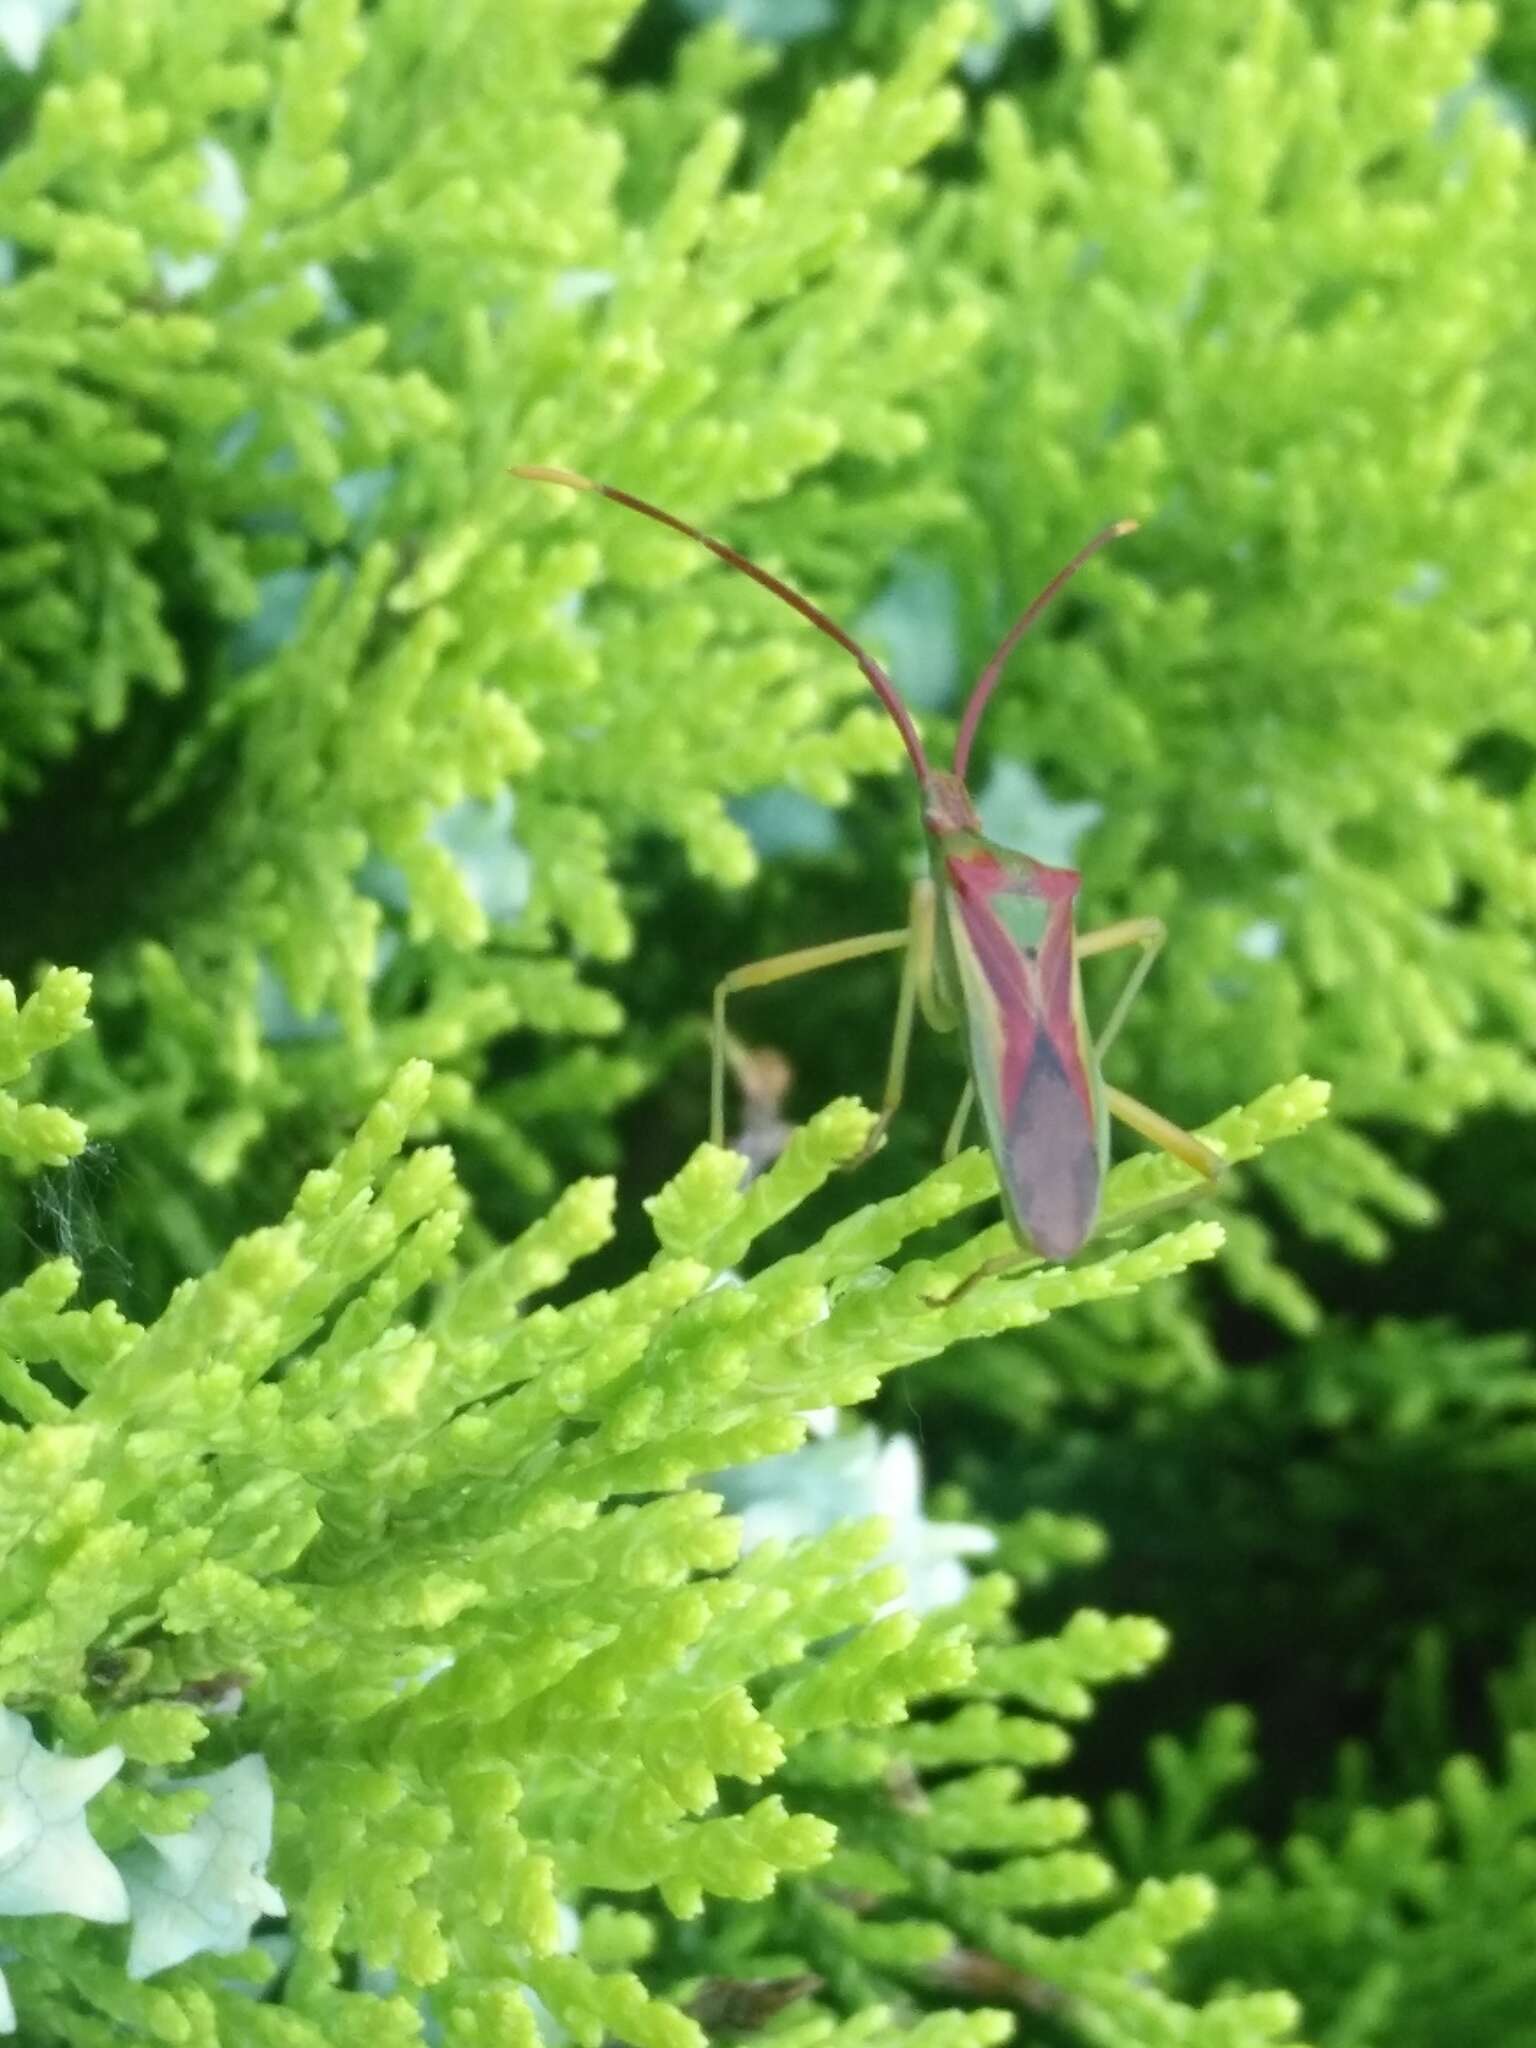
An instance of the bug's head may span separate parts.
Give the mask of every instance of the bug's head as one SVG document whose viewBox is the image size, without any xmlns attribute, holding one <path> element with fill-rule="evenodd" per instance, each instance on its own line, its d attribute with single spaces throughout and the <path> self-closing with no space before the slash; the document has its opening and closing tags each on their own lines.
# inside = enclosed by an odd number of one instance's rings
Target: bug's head
<svg viewBox="0 0 1536 2048">
<path fill-rule="evenodd" d="M 945 770 L 931 769 L 922 784 L 924 828 L 936 837 L 956 832 L 980 833 L 981 827 L 967 787 L 959 775 Z"/>
</svg>

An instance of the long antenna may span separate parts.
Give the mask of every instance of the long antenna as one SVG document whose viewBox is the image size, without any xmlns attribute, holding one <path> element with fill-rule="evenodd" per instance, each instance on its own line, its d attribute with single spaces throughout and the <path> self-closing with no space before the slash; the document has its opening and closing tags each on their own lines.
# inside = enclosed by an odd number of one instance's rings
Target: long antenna
<svg viewBox="0 0 1536 2048">
<path fill-rule="evenodd" d="M 1086 543 L 1065 567 L 1055 575 L 1012 626 L 979 677 L 967 702 L 957 737 L 953 768 L 955 775 L 964 781 L 971 747 L 982 714 L 1011 652 L 1060 590 L 1098 552 L 1113 540 L 1137 530 L 1139 522 L 1128 518 L 1107 526 Z"/>
<path fill-rule="evenodd" d="M 594 492 L 647 517 L 699 543 L 728 564 L 766 588 L 852 656 L 895 722 L 920 782 L 926 785 L 932 773 L 912 719 L 888 675 L 851 636 L 796 590 L 725 543 L 660 508 L 628 492 L 565 469 L 538 465 L 517 465 L 510 473 L 529 480 L 558 484 L 576 490 Z"/>
</svg>

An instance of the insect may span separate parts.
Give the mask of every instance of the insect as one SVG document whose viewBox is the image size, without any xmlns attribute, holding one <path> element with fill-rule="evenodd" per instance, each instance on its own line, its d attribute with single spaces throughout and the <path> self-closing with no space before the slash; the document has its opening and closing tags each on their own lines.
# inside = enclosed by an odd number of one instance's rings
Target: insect
<svg viewBox="0 0 1536 2048">
<path fill-rule="evenodd" d="M 1011 652 L 1063 586 L 1107 543 L 1135 529 L 1135 521 L 1113 523 L 1088 541 L 1013 623 L 975 683 L 961 717 L 951 769 L 929 762 L 910 714 L 889 676 L 857 642 L 802 594 L 725 543 L 627 491 L 557 467 L 519 466 L 514 475 L 598 494 L 697 542 L 778 597 L 852 657 L 894 721 L 918 780 L 930 873 L 913 885 L 907 924 L 900 929 L 808 947 L 738 968 L 720 980 L 714 995 L 711 1124 L 713 1142 L 723 1142 L 727 1000 L 742 991 L 888 951 L 905 955 L 880 1114 L 855 1165 L 876 1149 L 901 1102 L 916 1008 L 939 1030 L 964 1025 L 970 1074 L 945 1145 L 946 1159 L 957 1151 L 972 1109 L 978 1103 L 1017 1249 L 984 1262 L 947 1299 L 985 1277 L 1037 1258 L 1061 1262 L 1075 1254 L 1095 1231 L 1109 1156 L 1109 1120 L 1112 1116 L 1212 1181 L 1226 1169 L 1222 1157 L 1197 1137 L 1103 1079 L 1102 1064 L 1167 935 L 1161 919 L 1135 916 L 1083 934 L 1074 927 L 1079 872 L 1047 864 L 985 837 L 964 780 L 979 722 Z M 1087 1024 L 1079 968 L 1084 958 L 1131 947 L 1139 953 L 1106 1022 L 1094 1036 Z"/>
</svg>

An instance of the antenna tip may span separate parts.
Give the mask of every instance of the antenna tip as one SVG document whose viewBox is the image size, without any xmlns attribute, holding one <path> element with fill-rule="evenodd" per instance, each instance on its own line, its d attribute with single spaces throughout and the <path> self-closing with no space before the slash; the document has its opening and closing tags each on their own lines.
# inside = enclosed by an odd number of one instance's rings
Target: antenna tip
<svg viewBox="0 0 1536 2048">
<path fill-rule="evenodd" d="M 526 480 L 560 485 L 577 490 L 588 491 L 599 488 L 589 478 L 565 468 L 541 465 L 515 465 L 510 468 L 510 473 Z"/>
<path fill-rule="evenodd" d="M 1110 538 L 1117 539 L 1140 530 L 1141 522 L 1134 518 L 1125 518 L 1112 524 L 1108 531 Z"/>
</svg>

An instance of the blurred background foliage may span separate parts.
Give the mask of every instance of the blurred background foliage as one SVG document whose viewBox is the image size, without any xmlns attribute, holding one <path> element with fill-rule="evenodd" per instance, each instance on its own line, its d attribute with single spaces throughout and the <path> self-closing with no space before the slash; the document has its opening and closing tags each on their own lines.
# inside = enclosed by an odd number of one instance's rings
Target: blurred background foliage
<svg viewBox="0 0 1536 2048">
<path fill-rule="evenodd" d="M 997 0 L 975 12 L 903 0 L 550 0 L 537 7 L 232 5 L 205 16 L 158 4 L 84 12 L 0 73 L 0 230 L 10 277 L 0 583 L 1 970 L 24 985 L 50 960 L 96 974 L 96 1031 L 50 1063 L 46 1087 L 94 1132 L 84 1159 L 23 1186 L 4 1239 L 11 1276 L 60 1249 L 138 1316 L 280 1204 L 412 1053 L 438 1062 L 432 1115 L 455 1146 L 485 1243 L 523 1226 L 574 1173 L 618 1171 L 620 1229 L 598 1272 L 628 1271 L 641 1243 L 638 1207 L 702 1134 L 708 990 L 737 961 L 896 923 L 918 850 L 913 791 L 856 674 L 761 596 L 612 508 L 541 497 L 504 476 L 508 460 L 568 461 L 650 494 L 780 567 L 887 655 L 937 745 L 1011 612 L 1106 518 L 1144 521 L 1021 648 L 982 735 L 974 781 L 997 836 L 1083 867 L 1085 923 L 1157 911 L 1173 937 L 1116 1053 L 1112 1078 L 1190 1123 L 1304 1069 L 1336 1084 L 1327 1130 L 1269 1155 L 1221 1202 L 1229 1246 L 1216 1269 L 922 1366 L 882 1399 L 968 1513 L 1009 1525 L 1036 1509 L 1087 1520 L 1106 1536 L 1040 1600 L 1155 1614 L 1176 1652 L 1099 1711 L 1073 1768 L 1135 1873 L 1207 1868 L 1226 1899 L 1188 1981 L 1288 1985 L 1331 2047 L 1536 2040 L 1528 1541 L 1536 1506 L 1529 1266 L 1536 1235 L 1536 380 L 1536 209 L 1528 135 L 1536 55 L 1527 9 L 1382 0 Z M 790 1115 L 878 1086 L 895 974 L 876 962 L 744 1001 L 737 1028 L 791 1063 Z M 955 1048 L 925 1039 L 887 1150 L 783 1232 L 908 1185 L 934 1157 L 960 1081 Z"/>
</svg>

